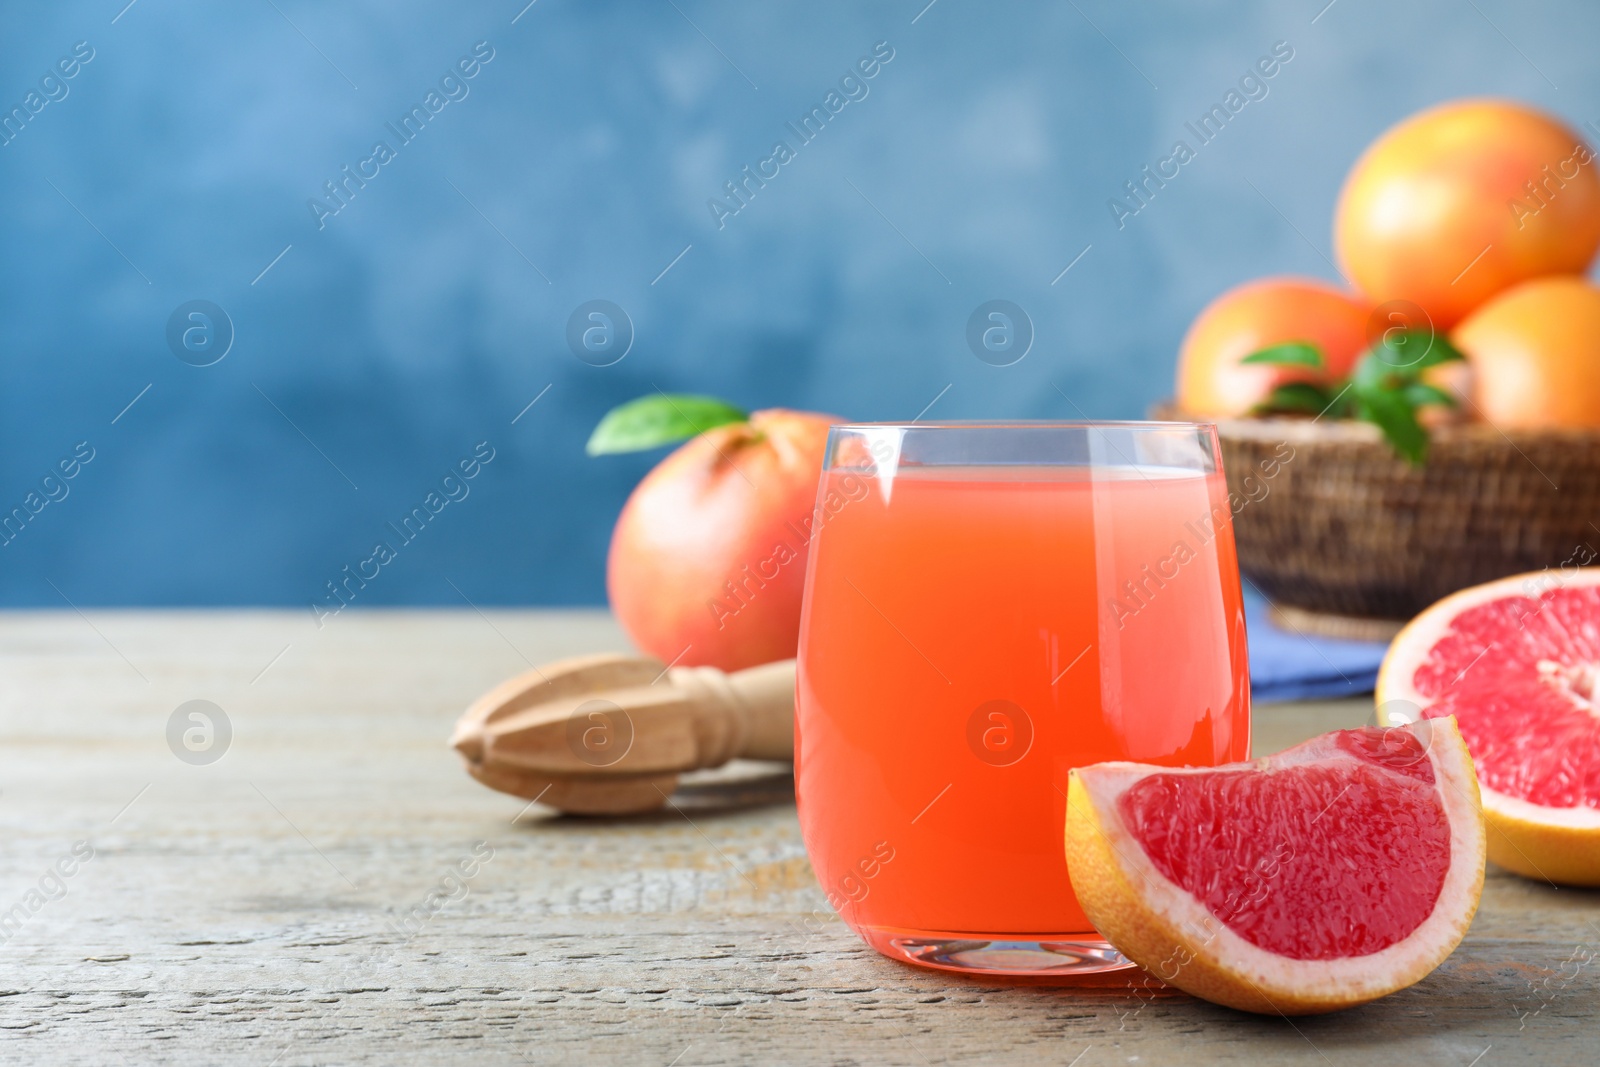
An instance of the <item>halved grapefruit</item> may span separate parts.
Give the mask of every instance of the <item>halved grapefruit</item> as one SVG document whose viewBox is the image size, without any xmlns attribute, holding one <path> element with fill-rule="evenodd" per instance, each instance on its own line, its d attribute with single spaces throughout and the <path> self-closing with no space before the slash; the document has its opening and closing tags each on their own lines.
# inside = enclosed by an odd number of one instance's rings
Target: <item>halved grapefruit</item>
<svg viewBox="0 0 1600 1067">
<path fill-rule="evenodd" d="M 1488 827 L 1488 857 L 1500 866 L 1529 877 L 1567 885 L 1600 886 L 1600 628 L 1600 567 L 1566 569 L 1510 577 L 1455 593 L 1419 614 L 1393 641 L 1380 671 L 1375 694 L 1383 722 L 1454 715 L 1475 761 Z"/>
<path fill-rule="evenodd" d="M 1390 730 L 1373 727 L 1327 734 L 1271 757 L 1213 768 L 1174 769 L 1133 763 L 1103 763 L 1071 772 L 1066 825 L 1066 858 L 1072 886 L 1091 923 L 1124 955 L 1169 984 L 1216 1003 L 1259 1013 L 1293 1015 L 1335 1010 L 1370 1001 L 1415 983 L 1435 969 L 1464 937 L 1479 901 L 1484 875 L 1484 829 L 1470 756 L 1451 719 L 1436 719 Z"/>
</svg>

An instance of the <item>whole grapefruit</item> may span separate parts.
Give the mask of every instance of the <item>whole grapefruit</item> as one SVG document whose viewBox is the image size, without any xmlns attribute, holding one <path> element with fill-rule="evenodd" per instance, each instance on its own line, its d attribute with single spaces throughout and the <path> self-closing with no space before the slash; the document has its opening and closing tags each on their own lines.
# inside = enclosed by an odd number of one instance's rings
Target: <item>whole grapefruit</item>
<svg viewBox="0 0 1600 1067">
<path fill-rule="evenodd" d="M 1578 276 L 1553 276 L 1526 282 L 1492 299 L 1457 326 L 1451 338 L 1468 357 L 1471 369 L 1473 401 L 1485 420 L 1502 428 L 1565 427 L 1600 427 L 1600 288 Z"/>
<path fill-rule="evenodd" d="M 1176 403 L 1186 414 L 1214 418 L 1244 415 L 1266 398 L 1277 385 L 1292 381 L 1330 381 L 1346 376 L 1368 343 L 1367 330 L 1371 308 L 1360 298 L 1322 281 L 1291 277 L 1269 277 L 1246 283 L 1219 296 L 1201 312 L 1189 329 L 1180 349 Z M 1321 375 L 1305 368 L 1239 364 L 1243 358 L 1264 347 L 1294 341 L 1310 342 L 1322 350 L 1327 372 Z"/>
<path fill-rule="evenodd" d="M 608 558 L 607 585 L 611 606 L 621 625 L 640 649 L 666 662 L 734 670 L 796 656 L 807 547 L 829 426 L 842 419 L 815 413 L 776 409 L 753 412 L 748 420 L 709 428 L 668 455 L 634 490 L 615 525 Z"/>
<path fill-rule="evenodd" d="M 1448 329 L 1493 295 L 1520 282 L 1543 275 L 1584 272 L 1600 246 L 1600 177 L 1594 155 L 1576 132 L 1552 116 L 1521 104 L 1493 98 L 1450 102 L 1419 113 L 1388 130 L 1364 152 L 1347 177 L 1335 212 L 1334 235 L 1337 255 L 1348 278 L 1376 304 L 1401 299 L 1422 307 L 1436 329 Z"/>
</svg>

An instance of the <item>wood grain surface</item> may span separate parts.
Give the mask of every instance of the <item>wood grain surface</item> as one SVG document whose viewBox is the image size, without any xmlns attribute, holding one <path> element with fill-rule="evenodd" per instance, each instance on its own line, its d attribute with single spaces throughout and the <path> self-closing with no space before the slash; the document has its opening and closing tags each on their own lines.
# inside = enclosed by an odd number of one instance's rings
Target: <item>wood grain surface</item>
<svg viewBox="0 0 1600 1067">
<path fill-rule="evenodd" d="M 1118 974 L 1091 988 L 963 980 L 891 963 L 867 949 L 831 914 L 810 872 L 796 824 L 790 775 L 749 764 L 683 788 L 670 811 L 620 822 L 565 818 L 487 790 L 467 778 L 446 743 L 454 718 L 480 691 L 535 662 L 626 644 L 604 614 L 467 611 L 343 614 L 318 629 L 304 613 L 14 613 L 0 617 L 0 886 L 0 1063 L 401 1063 L 836 1064 L 1051 1063 L 1059 1065 L 1245 1063 L 1504 1065 L 1593 1063 L 1600 1058 L 1595 951 L 1600 942 L 1600 895 L 1540 885 L 1493 870 L 1471 936 L 1440 971 L 1409 991 L 1340 1015 L 1290 1021 L 1241 1015 Z M 1368 719 L 1369 706 L 1356 701 L 1257 708 L 1257 752 Z M 183 762 L 168 748 L 168 719 L 189 700 L 214 701 L 233 728 L 226 755 L 207 766 Z"/>
</svg>

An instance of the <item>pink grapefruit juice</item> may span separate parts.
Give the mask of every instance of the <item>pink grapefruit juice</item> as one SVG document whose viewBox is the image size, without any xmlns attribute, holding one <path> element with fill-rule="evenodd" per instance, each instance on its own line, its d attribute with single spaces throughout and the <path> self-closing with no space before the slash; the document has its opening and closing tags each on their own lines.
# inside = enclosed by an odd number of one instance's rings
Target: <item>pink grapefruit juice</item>
<svg viewBox="0 0 1600 1067">
<path fill-rule="evenodd" d="M 1062 849 L 1068 770 L 1107 759 L 1206 766 L 1249 758 L 1249 712 L 1245 633 L 1227 490 L 1222 474 L 1177 469 L 989 466 L 902 468 L 889 477 L 836 468 L 823 474 L 808 573 L 797 686 L 796 771 L 800 818 L 813 867 L 833 906 L 859 933 L 928 932 L 1039 937 L 1093 932 L 1071 891 Z"/>
</svg>

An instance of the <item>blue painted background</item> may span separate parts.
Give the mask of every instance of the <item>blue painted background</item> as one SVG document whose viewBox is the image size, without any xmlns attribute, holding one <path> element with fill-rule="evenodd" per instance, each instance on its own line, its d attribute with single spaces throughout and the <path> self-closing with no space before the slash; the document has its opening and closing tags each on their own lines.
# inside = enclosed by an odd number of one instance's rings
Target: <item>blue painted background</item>
<svg viewBox="0 0 1600 1067">
<path fill-rule="evenodd" d="M 600 603 L 607 531 L 627 492 L 657 456 L 586 459 L 582 442 L 605 409 L 656 387 L 873 418 L 929 417 L 1137 417 L 1167 390 L 1185 324 L 1220 289 L 1264 272 L 1328 276 L 1332 203 L 1344 171 L 1371 137 L 1412 110 L 1459 95 L 1504 94 L 1539 103 L 1578 123 L 1600 117 L 1599 10 L 1578 2 L 1523 8 L 1510 0 L 1286 3 L 913 0 L 756 5 L 717 0 L 497 3 L 111 0 L 8 6 L 0 39 L 0 112 L 18 108 L 80 40 L 94 53 L 0 149 L 0 510 L 49 500 L 0 553 L 0 602 L 12 605 L 308 604 L 486 440 L 495 458 L 361 594 L 362 604 Z M 1106 203 L 1281 40 L 1294 56 L 1211 144 L 1119 230 Z M 720 230 L 707 201 L 759 160 L 880 41 L 894 58 Z M 1037 329 L 1032 352 L 1009 368 L 981 363 L 963 339 L 969 313 L 992 297 L 1022 305 Z M 604 368 L 580 362 L 564 340 L 571 311 L 597 297 L 624 307 L 637 333 L 627 358 Z M 165 340 L 169 315 L 195 298 L 222 306 L 236 334 L 226 358 L 206 368 L 180 362 Z M 407 145 L 387 130 L 481 42 L 494 53 Z M 323 226 L 307 203 L 381 140 L 397 151 Z M 69 480 L 43 482 L 83 441 L 95 457 Z"/>
</svg>

